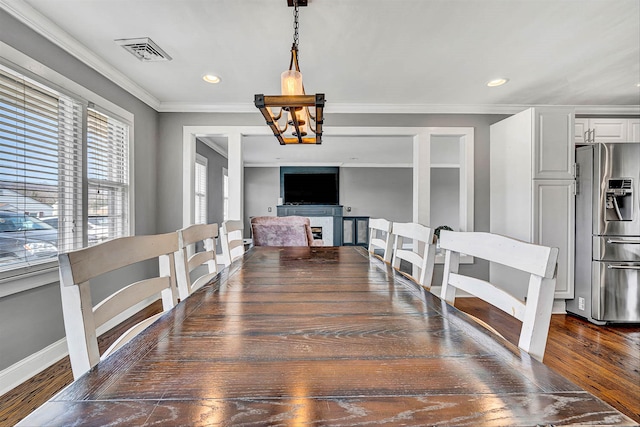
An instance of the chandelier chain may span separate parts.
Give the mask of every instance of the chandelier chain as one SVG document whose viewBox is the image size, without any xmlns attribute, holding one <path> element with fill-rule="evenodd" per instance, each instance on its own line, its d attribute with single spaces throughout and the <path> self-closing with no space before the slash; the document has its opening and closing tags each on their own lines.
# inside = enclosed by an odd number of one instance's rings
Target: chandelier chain
<svg viewBox="0 0 640 427">
<path fill-rule="evenodd" d="M 294 0 L 294 31 L 293 44 L 297 51 L 299 39 L 298 33 L 299 25 L 299 16 L 298 1 Z"/>
</svg>

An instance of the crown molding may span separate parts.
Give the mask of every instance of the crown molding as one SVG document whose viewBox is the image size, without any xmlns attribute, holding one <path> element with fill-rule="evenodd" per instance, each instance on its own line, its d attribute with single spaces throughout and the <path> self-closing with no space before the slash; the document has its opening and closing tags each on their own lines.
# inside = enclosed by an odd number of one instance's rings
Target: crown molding
<svg viewBox="0 0 640 427">
<path fill-rule="evenodd" d="M 588 105 L 581 105 L 579 106 L 574 106 L 575 114 L 582 115 L 580 114 L 601 115 L 640 115 L 640 105 L 612 105 L 606 106 Z"/>
<path fill-rule="evenodd" d="M 511 104 L 479 105 L 429 104 L 327 104 L 324 110 L 326 114 L 510 114 L 515 114 L 532 107 L 566 107 L 574 109 L 576 114 L 628 115 L 640 115 L 640 105 L 576 105 L 572 106 Z M 257 110 L 252 103 L 234 104 L 219 104 L 172 102 L 161 102 L 158 112 L 207 113 L 253 113 Z"/>
<path fill-rule="evenodd" d="M 22 0 L 0 0 L 0 7 L 33 30 L 38 33 L 105 77 L 125 90 L 152 108 L 158 110 L 161 104 L 159 100 L 95 54 L 89 49 Z"/>
</svg>

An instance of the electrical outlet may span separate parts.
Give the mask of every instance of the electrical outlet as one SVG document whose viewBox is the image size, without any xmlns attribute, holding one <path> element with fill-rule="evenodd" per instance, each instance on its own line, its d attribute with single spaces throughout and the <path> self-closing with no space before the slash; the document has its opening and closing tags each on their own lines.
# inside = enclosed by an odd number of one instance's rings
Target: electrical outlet
<svg viewBox="0 0 640 427">
<path fill-rule="evenodd" d="M 585 298 L 581 297 L 579 297 L 578 300 L 578 309 L 581 310 L 585 311 Z"/>
<path fill-rule="evenodd" d="M 270 207 L 268 207 L 268 212 L 272 212 L 272 208 Z"/>
</svg>

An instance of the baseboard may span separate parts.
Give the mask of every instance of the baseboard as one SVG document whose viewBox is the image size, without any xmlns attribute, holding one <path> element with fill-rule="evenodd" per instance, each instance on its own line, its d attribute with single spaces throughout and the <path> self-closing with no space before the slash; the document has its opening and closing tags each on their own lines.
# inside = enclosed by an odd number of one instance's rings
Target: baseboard
<svg viewBox="0 0 640 427">
<path fill-rule="evenodd" d="M 552 310 L 552 314 L 566 314 L 566 300 L 564 299 L 555 299 L 553 305 Z"/>
<path fill-rule="evenodd" d="M 0 395 L 3 395 L 45 369 L 59 361 L 63 358 L 68 355 L 66 338 L 59 340 L 39 351 L 19 361 L 0 372 Z"/>
<path fill-rule="evenodd" d="M 62 359 L 68 355 L 66 337 L 53 343 L 41 350 L 19 361 L 0 372 L 0 396 L 8 392 Z M 127 310 L 97 329 L 97 335 L 99 336 L 121 323 L 123 321 L 155 302 L 158 298 L 148 299 Z"/>
</svg>

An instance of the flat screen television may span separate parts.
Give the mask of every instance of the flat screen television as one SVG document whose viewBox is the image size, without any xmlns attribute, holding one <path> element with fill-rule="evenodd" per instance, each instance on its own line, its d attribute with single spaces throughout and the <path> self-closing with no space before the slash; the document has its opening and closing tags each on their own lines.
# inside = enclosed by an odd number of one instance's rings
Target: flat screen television
<svg viewBox="0 0 640 427">
<path fill-rule="evenodd" d="M 338 205 L 339 196 L 338 173 L 283 173 L 284 204 L 315 204 Z"/>
</svg>

